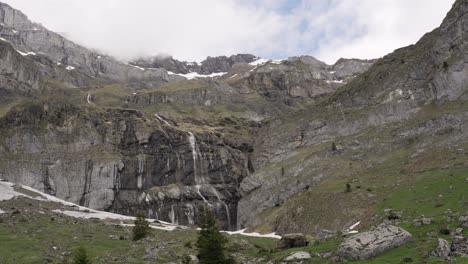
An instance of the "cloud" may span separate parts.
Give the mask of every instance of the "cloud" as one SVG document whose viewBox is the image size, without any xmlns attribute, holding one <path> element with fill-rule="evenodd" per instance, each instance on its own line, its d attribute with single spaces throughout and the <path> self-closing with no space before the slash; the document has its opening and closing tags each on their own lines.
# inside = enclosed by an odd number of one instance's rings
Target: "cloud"
<svg viewBox="0 0 468 264">
<path fill-rule="evenodd" d="M 27 14 L 33 21 L 40 22 L 56 32 L 61 32 L 77 43 L 103 51 L 124 60 L 145 55 L 170 54 L 177 58 L 185 60 L 202 60 L 207 56 L 228 55 L 238 53 L 250 53 L 265 57 L 275 58 L 306 54 L 315 56 L 330 63 L 341 57 L 373 58 L 382 56 L 399 47 L 413 43 L 425 33 L 438 26 L 454 1 L 450 0 L 352 0 L 259 0 L 255 1 L 243 0 L 199 0 L 195 1 L 177 0 L 166 1 L 155 0 L 6 0 L 4 1 Z"/>
</svg>

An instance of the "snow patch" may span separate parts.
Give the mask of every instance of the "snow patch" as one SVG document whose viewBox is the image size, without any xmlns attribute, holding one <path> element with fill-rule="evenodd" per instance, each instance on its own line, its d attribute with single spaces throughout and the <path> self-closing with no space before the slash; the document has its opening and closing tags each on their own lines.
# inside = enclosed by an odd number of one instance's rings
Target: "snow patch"
<svg viewBox="0 0 468 264">
<path fill-rule="evenodd" d="M 135 65 L 131 65 L 138 69 L 143 71 L 146 69 Z"/>
<path fill-rule="evenodd" d="M 213 74 L 203 75 L 195 72 L 191 72 L 186 74 L 182 74 L 174 73 L 170 71 L 166 71 L 168 72 L 168 74 L 174 75 L 178 75 L 186 78 L 190 80 L 196 78 L 209 78 L 218 77 L 227 74 L 227 72 L 211 73 Z"/>
<path fill-rule="evenodd" d="M 357 230 L 353 230 L 359 225 L 360 225 L 361 221 L 359 221 L 357 222 L 349 227 L 349 228 L 345 230 L 348 234 L 354 234 L 359 232 Z"/>
<path fill-rule="evenodd" d="M 88 92 L 87 97 L 87 103 L 92 103 L 91 98 L 91 96 Z"/>
<path fill-rule="evenodd" d="M 33 55 L 33 56 L 37 54 L 33 52 L 24 52 L 17 50 L 15 50 L 23 56 Z"/>
<path fill-rule="evenodd" d="M 97 56 L 97 59 L 100 59 L 101 57 L 102 56 Z"/>
<path fill-rule="evenodd" d="M 261 59 L 257 59 L 257 60 L 250 63 L 248 64 L 251 65 L 256 66 L 265 64 L 270 61 L 269 59 L 259 58 Z"/>
<path fill-rule="evenodd" d="M 325 82 L 328 84 L 333 83 L 344 84 L 346 83 L 342 80 L 330 80 L 332 81 L 328 80 Z"/>
<path fill-rule="evenodd" d="M 16 33 L 17 35 L 18 31 L 12 29 L 12 31 L 15 35 Z"/>
<path fill-rule="evenodd" d="M 221 231 L 230 235 L 240 235 L 254 237 L 259 237 L 270 238 L 281 239 L 281 236 L 277 235 L 274 233 L 265 234 L 261 234 L 256 232 L 247 233 L 245 228 L 241 230 L 235 231 Z"/>
<path fill-rule="evenodd" d="M 337 71 L 331 71 L 328 73 L 333 74 L 337 73 L 335 72 Z"/>
<path fill-rule="evenodd" d="M 70 71 L 75 69 L 76 68 L 72 66 L 68 66 L 67 65 L 66 70 Z"/>
<path fill-rule="evenodd" d="M 0 40 L 8 42 L 8 40 L 4 39 L 6 38 L 0 37 Z"/>
<path fill-rule="evenodd" d="M 169 126 L 170 126 L 170 123 L 157 114 L 155 114 L 156 118 L 161 122 Z"/>
<path fill-rule="evenodd" d="M 52 211 L 54 212 L 64 214 L 72 217 L 88 219 L 93 218 L 102 219 L 127 220 L 132 221 L 136 220 L 136 217 L 128 216 L 107 212 L 95 210 L 74 204 L 44 193 L 25 185 L 15 185 L 38 195 L 38 197 L 29 196 L 14 190 L 15 184 L 8 182 L 0 181 L 0 201 L 9 200 L 19 196 L 41 201 L 46 201 L 55 202 L 63 205 L 72 207 L 77 209 L 79 211 L 65 210 L 61 210 L 57 209 Z M 156 229 L 170 231 L 180 228 L 184 229 L 188 227 L 174 225 L 163 221 L 152 219 L 147 219 L 150 223 L 150 227 Z M 121 223 L 122 226 L 133 226 L 135 225 Z"/>
<path fill-rule="evenodd" d="M 231 76 L 227 79 L 230 79 L 235 77 L 239 74 L 235 74 Z"/>
<path fill-rule="evenodd" d="M 0 210 L 0 214 L 6 213 L 5 212 L 5 210 L 4 212 L 1 208 Z"/>
<path fill-rule="evenodd" d="M 34 28 L 31 30 L 36 31 L 38 30 L 37 27 L 32 27 Z"/>
</svg>

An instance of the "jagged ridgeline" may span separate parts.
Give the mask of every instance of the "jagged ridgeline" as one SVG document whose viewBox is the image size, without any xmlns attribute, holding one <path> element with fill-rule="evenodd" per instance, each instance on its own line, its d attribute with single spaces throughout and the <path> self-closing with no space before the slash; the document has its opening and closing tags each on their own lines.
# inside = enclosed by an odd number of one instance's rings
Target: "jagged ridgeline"
<svg viewBox="0 0 468 264">
<path fill-rule="evenodd" d="M 104 54 L 80 46 L 30 20 L 22 12 L 0 2 L 0 178 L 30 186 L 62 199 L 92 208 L 131 215 L 142 212 L 148 217 L 188 226 L 197 225 L 202 208 L 212 208 L 224 229 L 248 228 L 266 232 L 301 232 L 324 237 L 335 236 L 359 221 L 359 228 L 369 227 L 382 218 L 383 208 L 399 206 L 392 203 L 392 193 L 410 194 L 405 185 L 417 189 L 425 182 L 437 184 L 447 168 L 457 177 L 466 174 L 468 141 L 467 90 L 467 1 L 458 0 L 440 27 L 422 37 L 418 43 L 398 50 L 378 60 L 341 59 L 331 66 L 310 56 L 293 57 L 283 60 L 269 60 L 246 54 L 208 58 L 201 62 L 179 61 L 171 57 L 140 58 L 126 64 Z M 447 202 L 433 210 L 462 208 L 465 204 Z"/>
</svg>

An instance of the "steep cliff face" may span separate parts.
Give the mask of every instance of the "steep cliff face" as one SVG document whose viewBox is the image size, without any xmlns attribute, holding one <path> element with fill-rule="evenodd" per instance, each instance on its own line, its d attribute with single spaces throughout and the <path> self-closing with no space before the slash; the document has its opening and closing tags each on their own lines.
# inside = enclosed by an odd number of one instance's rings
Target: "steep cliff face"
<svg viewBox="0 0 468 264">
<path fill-rule="evenodd" d="M 164 57 L 142 58 L 129 63 L 133 65 L 144 68 L 163 68 L 171 72 L 178 74 L 187 74 L 193 72 L 203 75 L 208 75 L 214 73 L 227 72 L 237 63 L 250 63 L 257 59 L 254 55 L 248 54 L 237 54 L 229 57 L 225 56 L 213 57 L 208 57 L 200 63 L 194 62 L 179 61 L 171 57 Z"/>
<path fill-rule="evenodd" d="M 0 37 L 11 43 L 15 48 L 25 53 L 38 54 L 38 64 L 48 67 L 42 70 L 48 75 L 60 81 L 79 86 L 95 84 L 97 81 L 95 77 L 104 81 L 124 82 L 144 87 L 157 87 L 162 84 L 172 80 L 180 79 L 180 77 L 174 76 L 169 76 L 164 69 L 141 69 L 118 61 L 112 58 L 87 49 L 74 43 L 36 23 L 31 22 L 26 15 L 4 3 L 0 3 Z M 41 61 L 41 55 L 46 56 L 50 62 L 45 64 L 43 58 Z"/>
<path fill-rule="evenodd" d="M 2 159 L 0 173 L 1 178 L 28 185 L 63 199 L 93 208 L 108 210 L 133 215 L 141 210 L 151 217 L 179 224 L 192 225 L 198 221 L 198 211 L 207 206 L 213 208 L 226 229 L 235 229 L 237 217 L 238 186 L 241 180 L 249 174 L 248 165 L 249 159 L 245 147 L 236 145 L 231 141 L 229 147 L 213 132 L 184 130 L 167 124 L 155 116 L 146 116 L 134 110 L 101 110 L 90 108 L 80 108 L 53 100 L 43 102 L 37 102 L 17 107 L 1 120 L 3 137 L 0 149 Z"/>
<path fill-rule="evenodd" d="M 0 98 L 1 96 L 0 102 L 6 102 L 13 97 L 21 95 L 31 95 L 38 94 L 41 87 L 40 73 L 33 61 L 17 52 L 9 43 L 0 40 Z"/>
<path fill-rule="evenodd" d="M 369 69 L 312 107 L 272 120 L 265 125 L 254 145 L 253 162 L 257 170 L 241 183 L 242 198 L 239 204 L 239 221 L 241 226 L 256 226 L 260 229 L 272 229 L 287 232 L 301 231 L 318 234 L 324 228 L 334 231 L 344 231 L 346 227 L 359 220 L 364 225 L 371 222 L 372 215 L 380 200 L 385 198 L 391 190 L 399 188 L 396 182 L 405 182 L 411 174 L 417 174 L 423 171 L 450 167 L 465 166 L 468 154 L 462 150 L 468 145 L 466 103 L 468 88 L 466 84 L 468 59 L 466 26 L 468 22 L 467 1 L 457 1 L 440 27 L 422 38 L 417 44 L 397 50 L 374 63 Z M 367 187 L 370 191 L 344 195 L 345 182 Z M 379 192 L 371 192 L 377 187 Z M 296 225 L 290 226 L 292 220 Z"/>
</svg>

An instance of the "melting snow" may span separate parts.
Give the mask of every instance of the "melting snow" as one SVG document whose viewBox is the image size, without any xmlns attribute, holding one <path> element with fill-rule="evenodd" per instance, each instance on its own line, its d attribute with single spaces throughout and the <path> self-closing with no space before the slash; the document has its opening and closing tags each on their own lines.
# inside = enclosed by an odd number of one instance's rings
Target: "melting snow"
<svg viewBox="0 0 468 264">
<path fill-rule="evenodd" d="M 98 59 L 102 58 L 100 57 L 102 56 L 97 56 Z"/>
<path fill-rule="evenodd" d="M 36 31 L 38 30 L 36 27 L 32 27 L 34 28 L 31 30 Z"/>
<path fill-rule="evenodd" d="M 168 71 L 168 74 L 175 75 L 183 76 L 184 77 L 190 80 L 190 79 L 199 78 L 211 78 L 221 76 L 227 74 L 227 72 L 212 73 L 212 74 L 205 75 L 199 74 L 195 72 L 191 72 L 187 74 L 182 74 L 174 73 L 170 71 Z"/>
<path fill-rule="evenodd" d="M 331 71 L 328 73 L 332 74 L 336 73 L 336 71 Z"/>
<path fill-rule="evenodd" d="M 12 31 L 15 35 L 16 33 L 17 35 L 18 31 L 12 29 Z"/>
<path fill-rule="evenodd" d="M 15 50 L 23 56 L 34 55 L 36 55 L 36 53 L 32 52 L 22 52 L 18 50 Z"/>
<path fill-rule="evenodd" d="M 156 117 L 159 121 L 164 123 L 165 124 L 170 126 L 170 123 L 157 114 L 155 114 Z"/>
<path fill-rule="evenodd" d="M 265 59 L 261 58 L 257 60 L 250 63 L 248 64 L 255 66 L 261 65 L 266 63 L 270 61 L 269 59 Z"/>
<path fill-rule="evenodd" d="M 330 80 L 332 81 L 328 80 L 325 82 L 329 84 L 331 83 L 335 83 L 344 84 L 344 81 L 342 80 Z"/>
<path fill-rule="evenodd" d="M 0 209 L 0 214 L 2 214 L 6 212 Z"/>
<path fill-rule="evenodd" d="M 222 231 L 230 235 L 241 235 L 253 237 L 261 237 L 272 238 L 281 239 L 281 236 L 274 234 L 276 233 L 265 234 L 261 234 L 256 232 L 248 233 L 245 232 L 246 229 L 241 229 L 243 230 L 233 231 Z"/>
<path fill-rule="evenodd" d="M 235 74 L 231 76 L 227 79 L 230 79 L 235 77 L 239 74 Z"/>
<path fill-rule="evenodd" d="M 360 221 L 356 222 L 356 223 L 352 225 L 347 229 L 346 230 L 347 233 L 350 234 L 358 233 L 358 231 L 357 230 L 353 230 L 362 222 Z"/>
<path fill-rule="evenodd" d="M 67 65 L 66 70 L 70 71 L 75 69 L 76 68 L 72 66 L 68 66 Z"/>
<path fill-rule="evenodd" d="M 24 194 L 14 190 L 13 186 L 16 186 L 13 183 L 0 181 L 0 201 L 9 200 L 19 196 L 25 197 L 36 200 L 43 201 L 47 201 L 59 203 L 66 206 L 70 206 L 75 208 L 79 211 L 63 210 L 52 210 L 57 213 L 61 213 L 72 217 L 88 219 L 91 218 L 105 219 L 124 220 L 128 220 L 132 221 L 136 219 L 135 217 L 122 215 L 113 213 L 95 210 L 74 204 L 44 193 L 30 187 L 23 185 L 16 185 L 38 195 L 34 197 Z M 185 228 L 187 227 L 175 225 L 162 221 L 152 219 L 148 219 L 151 228 L 163 230 L 172 231 L 177 228 Z M 131 224 L 125 224 L 121 223 L 122 226 L 135 226 Z"/>
<path fill-rule="evenodd" d="M 91 95 L 89 94 L 87 94 L 87 103 L 91 103 L 92 102 L 91 99 Z"/>
<path fill-rule="evenodd" d="M 5 41 L 7 41 L 5 38 L 1 37 L 0 36 L 0 40 Z"/>
<path fill-rule="evenodd" d="M 135 65 L 131 65 L 138 69 L 142 70 L 143 71 L 146 69 Z"/>
</svg>

